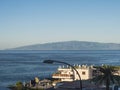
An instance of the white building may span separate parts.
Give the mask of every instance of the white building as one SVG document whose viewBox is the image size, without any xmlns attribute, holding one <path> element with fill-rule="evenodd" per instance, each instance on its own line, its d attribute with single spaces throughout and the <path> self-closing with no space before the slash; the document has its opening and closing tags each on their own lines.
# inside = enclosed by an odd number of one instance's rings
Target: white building
<svg viewBox="0 0 120 90">
<path fill-rule="evenodd" d="M 67 66 L 68 67 L 66 67 L 62 66 L 64 67 L 59 67 L 57 72 L 52 75 L 52 78 L 56 78 L 61 80 L 62 81 L 68 81 L 79 80 L 79 76 L 77 74 L 73 69 Z M 81 77 L 82 81 L 83 80 L 91 79 L 93 77 L 93 73 L 94 69 L 93 66 L 81 65 L 74 65 L 74 66 L 78 72 Z"/>
<path fill-rule="evenodd" d="M 61 65 L 58 69 L 58 71 L 52 75 L 52 78 L 60 79 L 62 81 L 70 81 L 79 80 L 79 77 L 75 71 L 70 67 L 66 66 L 67 67 L 63 66 L 61 68 Z M 75 68 L 78 72 L 81 78 L 81 80 L 83 80 L 92 79 L 93 77 L 101 74 L 101 72 L 92 66 L 82 65 L 74 65 Z M 119 70 L 115 73 L 113 74 L 115 75 L 120 75 L 120 70 Z"/>
</svg>

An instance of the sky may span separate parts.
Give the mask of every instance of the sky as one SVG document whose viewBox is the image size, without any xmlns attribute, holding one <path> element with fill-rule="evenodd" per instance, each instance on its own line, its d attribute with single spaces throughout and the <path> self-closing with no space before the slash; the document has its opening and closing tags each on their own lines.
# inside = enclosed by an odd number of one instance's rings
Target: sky
<svg viewBox="0 0 120 90">
<path fill-rule="evenodd" d="M 120 0 L 0 0 L 0 49 L 4 49 L 17 47 L 26 45 L 37 44 L 52 42 L 67 41 L 75 40 L 80 41 L 91 41 L 95 42 L 114 43 L 120 43 Z"/>
</svg>

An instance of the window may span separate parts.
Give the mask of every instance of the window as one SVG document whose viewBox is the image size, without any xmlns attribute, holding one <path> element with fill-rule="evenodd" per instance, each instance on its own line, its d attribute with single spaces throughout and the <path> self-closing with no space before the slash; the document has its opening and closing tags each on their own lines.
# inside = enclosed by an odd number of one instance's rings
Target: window
<svg viewBox="0 0 120 90">
<path fill-rule="evenodd" d="M 82 72 L 82 75 L 85 75 L 85 72 Z"/>
</svg>

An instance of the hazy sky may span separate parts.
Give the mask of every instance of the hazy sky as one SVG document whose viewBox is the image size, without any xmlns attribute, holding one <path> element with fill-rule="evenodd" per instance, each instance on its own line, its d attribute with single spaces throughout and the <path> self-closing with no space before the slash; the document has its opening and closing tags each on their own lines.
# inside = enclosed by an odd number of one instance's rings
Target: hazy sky
<svg viewBox="0 0 120 90">
<path fill-rule="evenodd" d="M 14 47 L 27 45 L 34 44 L 50 42 L 63 41 L 77 40 L 82 41 L 88 41 L 103 42 L 107 42 L 120 43 L 120 0 L 0 0 L 0 49 L 2 49 Z"/>
</svg>

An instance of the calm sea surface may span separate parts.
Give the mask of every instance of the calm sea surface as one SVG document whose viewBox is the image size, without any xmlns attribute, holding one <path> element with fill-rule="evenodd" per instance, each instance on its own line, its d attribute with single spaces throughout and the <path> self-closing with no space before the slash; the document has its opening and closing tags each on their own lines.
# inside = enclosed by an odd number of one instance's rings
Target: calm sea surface
<svg viewBox="0 0 120 90">
<path fill-rule="evenodd" d="M 50 76 L 53 72 L 57 70 L 57 69 L 60 64 L 51 64 L 53 65 L 47 64 L 43 64 L 42 62 L 47 59 L 58 60 L 63 61 L 69 63 L 73 65 L 74 64 L 78 64 L 99 65 L 103 64 L 118 65 L 120 66 L 120 51 L 0 51 L 0 90 L 10 90 L 6 88 L 9 85 L 11 85 L 18 81 L 26 82 L 32 79 L 34 79 L 35 76 L 37 76 L 42 79 L 43 78 L 50 77 Z"/>
</svg>

